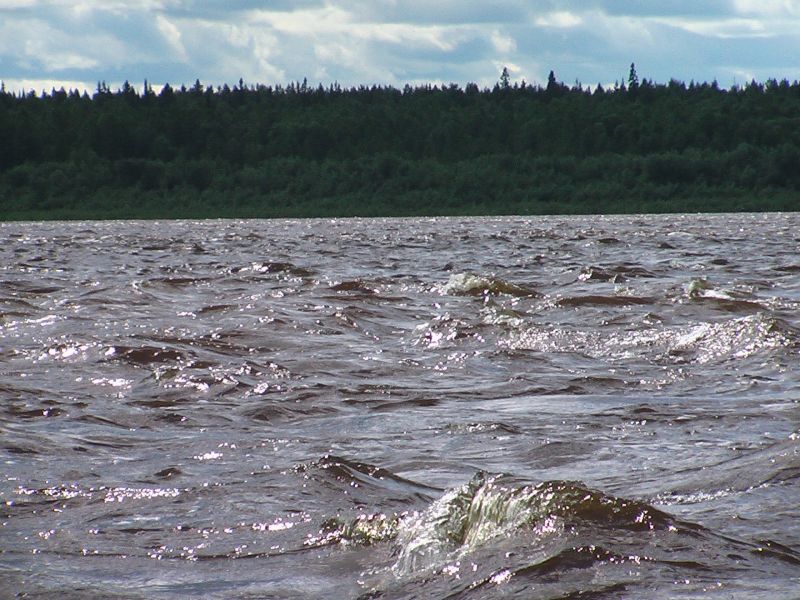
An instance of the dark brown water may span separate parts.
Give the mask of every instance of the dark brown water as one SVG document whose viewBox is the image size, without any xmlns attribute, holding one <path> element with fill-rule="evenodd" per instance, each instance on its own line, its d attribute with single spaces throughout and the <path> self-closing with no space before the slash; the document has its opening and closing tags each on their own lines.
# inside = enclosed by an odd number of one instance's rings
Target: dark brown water
<svg viewBox="0 0 800 600">
<path fill-rule="evenodd" d="M 800 214 L 702 216 L 284 221 L 29 223 L 0 225 L 0 597 L 129 598 L 798 598 L 800 587 Z"/>
</svg>

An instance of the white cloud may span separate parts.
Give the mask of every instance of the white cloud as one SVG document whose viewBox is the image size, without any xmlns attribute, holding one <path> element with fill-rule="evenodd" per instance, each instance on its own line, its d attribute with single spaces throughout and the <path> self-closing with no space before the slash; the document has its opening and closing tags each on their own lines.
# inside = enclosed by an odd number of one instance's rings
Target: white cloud
<svg viewBox="0 0 800 600">
<path fill-rule="evenodd" d="M 539 15 L 534 21 L 536 25 L 541 27 L 562 28 L 572 28 L 583 24 L 584 19 L 580 16 L 568 11 L 558 11 Z"/>
<path fill-rule="evenodd" d="M 156 25 L 166 41 L 173 49 L 177 54 L 179 59 L 184 62 L 188 61 L 188 56 L 185 48 L 181 40 L 181 33 L 178 27 L 164 16 L 160 14 L 156 16 Z"/>
<path fill-rule="evenodd" d="M 33 7 L 37 4 L 37 0 L 0 0 L 0 10 L 11 10 L 25 8 L 29 8 Z"/>
<path fill-rule="evenodd" d="M 515 39 L 511 36 L 502 34 L 499 30 L 493 30 L 490 36 L 491 42 L 496 51 L 505 54 L 516 52 L 517 46 Z"/>
<path fill-rule="evenodd" d="M 597 32 L 610 48 L 626 49 L 632 52 L 643 52 L 657 43 L 651 28 L 652 20 L 644 18 L 624 15 L 613 16 L 598 12 L 585 15 L 586 26 L 580 30 L 584 32 Z"/>
<path fill-rule="evenodd" d="M 396 44 L 404 44 L 408 43 L 436 49 L 446 52 L 454 51 L 460 43 L 471 37 L 467 29 L 460 26 L 427 26 L 423 27 L 405 24 L 368 24 L 355 28 L 354 35 L 363 39 Z"/>
<path fill-rule="evenodd" d="M 273 32 L 260 25 L 244 21 L 229 22 L 204 19 L 178 18 L 168 19 L 162 16 L 159 22 L 159 29 L 164 36 L 172 40 L 171 45 L 178 59 L 185 64 L 185 70 L 191 74 L 187 79 L 192 82 L 195 78 L 215 84 L 230 83 L 242 78 L 252 82 L 271 82 L 282 81 L 285 77 L 285 72 L 277 63 L 281 41 Z"/>
<path fill-rule="evenodd" d="M 85 92 L 91 94 L 95 88 L 94 84 L 90 85 L 83 81 L 56 79 L 24 79 L 10 78 L 1 80 L 7 90 L 16 93 L 34 91 L 38 94 L 44 92 L 49 94 L 53 89 L 58 90 L 62 88 L 65 90 L 76 90 L 81 93 Z"/>
<path fill-rule="evenodd" d="M 345 65 L 354 65 L 360 63 L 360 56 L 355 45 L 335 41 L 326 43 L 316 43 L 314 46 L 314 56 L 323 63 L 329 63 L 334 62 Z"/>
<path fill-rule="evenodd" d="M 522 78 L 523 68 L 519 65 L 512 62 L 506 62 L 494 61 L 493 63 L 495 71 L 500 74 L 504 68 L 508 69 L 509 75 L 514 79 Z"/>
<path fill-rule="evenodd" d="M 718 38 L 763 37 L 771 37 L 778 34 L 780 30 L 774 27 L 770 27 L 764 22 L 757 19 L 746 19 L 742 18 L 718 20 L 694 20 L 674 18 L 655 18 L 653 22 L 658 22 L 699 35 Z"/>
<path fill-rule="evenodd" d="M 733 79 L 734 84 L 741 86 L 747 84 L 755 79 L 755 75 L 752 71 L 748 71 L 739 69 L 734 69 L 732 73 Z"/>
<path fill-rule="evenodd" d="M 28 40 L 25 44 L 25 54 L 30 57 L 36 57 L 42 64 L 46 71 L 60 71 L 70 69 L 92 69 L 98 67 L 100 63 L 97 59 L 86 56 L 78 53 L 58 51 L 54 51 L 48 48 L 43 40 Z"/>
<path fill-rule="evenodd" d="M 107 64 L 115 57 L 124 56 L 126 52 L 123 45 L 116 39 L 104 33 L 77 38 L 61 31 L 45 21 L 34 19 L 20 19 L 0 26 L 0 56 L 12 57 L 26 65 L 32 72 L 40 69 L 46 72 L 60 71 L 72 69 L 95 69 Z M 25 79 L 36 79 L 41 77 L 33 76 Z M 10 62 L 7 57 L 3 62 Z"/>
<path fill-rule="evenodd" d="M 360 39 L 395 44 L 415 44 L 434 48 L 444 51 L 452 51 L 462 41 L 469 37 L 464 26 L 417 25 L 405 23 L 388 23 L 361 20 L 357 16 L 330 3 L 321 8 L 300 10 L 289 12 L 279 12 L 260 9 L 252 11 L 248 14 L 247 21 L 253 23 L 260 23 L 282 33 L 289 34 L 296 37 L 317 39 L 325 37 L 338 36 L 345 40 Z"/>
<path fill-rule="evenodd" d="M 260 23 L 269 26 L 278 31 L 298 35 L 316 34 L 321 32 L 342 31 L 352 26 L 350 13 L 331 4 L 315 9 L 304 9 L 292 11 L 275 11 L 267 9 L 257 9 L 250 11 L 246 14 L 247 21 L 251 23 Z"/>
</svg>

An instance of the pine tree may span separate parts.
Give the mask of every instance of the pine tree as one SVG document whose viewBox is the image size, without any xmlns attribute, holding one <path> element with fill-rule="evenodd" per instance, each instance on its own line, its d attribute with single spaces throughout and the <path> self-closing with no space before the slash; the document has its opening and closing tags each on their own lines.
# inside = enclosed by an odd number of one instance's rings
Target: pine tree
<svg viewBox="0 0 800 600">
<path fill-rule="evenodd" d="M 635 94 L 639 88 L 639 81 L 634 62 L 633 64 L 631 62 L 629 75 L 628 80 L 628 89 L 631 94 Z"/>
<path fill-rule="evenodd" d="M 564 86 L 557 81 L 555 74 L 553 70 L 551 70 L 548 76 L 548 80 L 546 90 L 547 95 L 551 97 L 555 97 L 561 95 Z"/>
<path fill-rule="evenodd" d="M 504 67 L 501 74 L 500 81 L 502 89 L 508 89 L 510 86 L 510 77 L 509 72 L 507 67 Z"/>
<path fill-rule="evenodd" d="M 547 90 L 550 91 L 554 91 L 558 87 L 558 83 L 555 74 L 552 69 L 549 73 L 548 77 Z"/>
</svg>

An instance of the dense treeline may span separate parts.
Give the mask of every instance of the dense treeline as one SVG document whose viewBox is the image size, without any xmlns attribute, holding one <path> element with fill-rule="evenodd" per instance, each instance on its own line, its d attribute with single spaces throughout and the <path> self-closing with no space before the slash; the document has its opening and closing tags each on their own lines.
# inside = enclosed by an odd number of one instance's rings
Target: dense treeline
<svg viewBox="0 0 800 600">
<path fill-rule="evenodd" d="M 740 210 L 798 210 L 800 199 L 800 83 L 774 80 L 724 90 L 713 84 L 640 82 L 632 65 L 628 82 L 609 89 L 563 85 L 552 73 L 546 87 L 509 83 L 506 72 L 494 88 L 449 86 L 329 88 L 307 86 L 305 82 L 282 87 L 234 85 L 211 89 L 198 82 L 190 88 L 135 91 L 128 83 L 114 93 L 103 83 L 92 96 L 57 89 L 48 94 L 13 94 L 0 89 L 0 218 L 166 217 L 642 212 Z"/>
</svg>

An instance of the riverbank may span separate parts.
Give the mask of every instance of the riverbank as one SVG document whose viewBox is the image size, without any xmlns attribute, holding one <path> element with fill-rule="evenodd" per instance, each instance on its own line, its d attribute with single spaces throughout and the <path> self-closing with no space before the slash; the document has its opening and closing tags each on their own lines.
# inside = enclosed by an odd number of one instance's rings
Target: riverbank
<svg viewBox="0 0 800 600">
<path fill-rule="evenodd" d="M 217 217 L 385 216 L 800 211 L 800 139 L 796 115 L 800 113 L 800 84 L 774 81 L 723 90 L 712 84 L 655 84 L 645 79 L 636 88 L 592 89 L 551 82 L 545 87 L 518 85 L 479 90 L 476 85 L 405 88 L 311 88 L 304 85 L 207 88 L 198 83 L 190 89 L 136 92 L 129 84 L 115 93 L 100 85 L 93 97 L 58 90 L 40 97 L 0 93 L 0 199 L 0 219 L 34 219 Z"/>
</svg>

